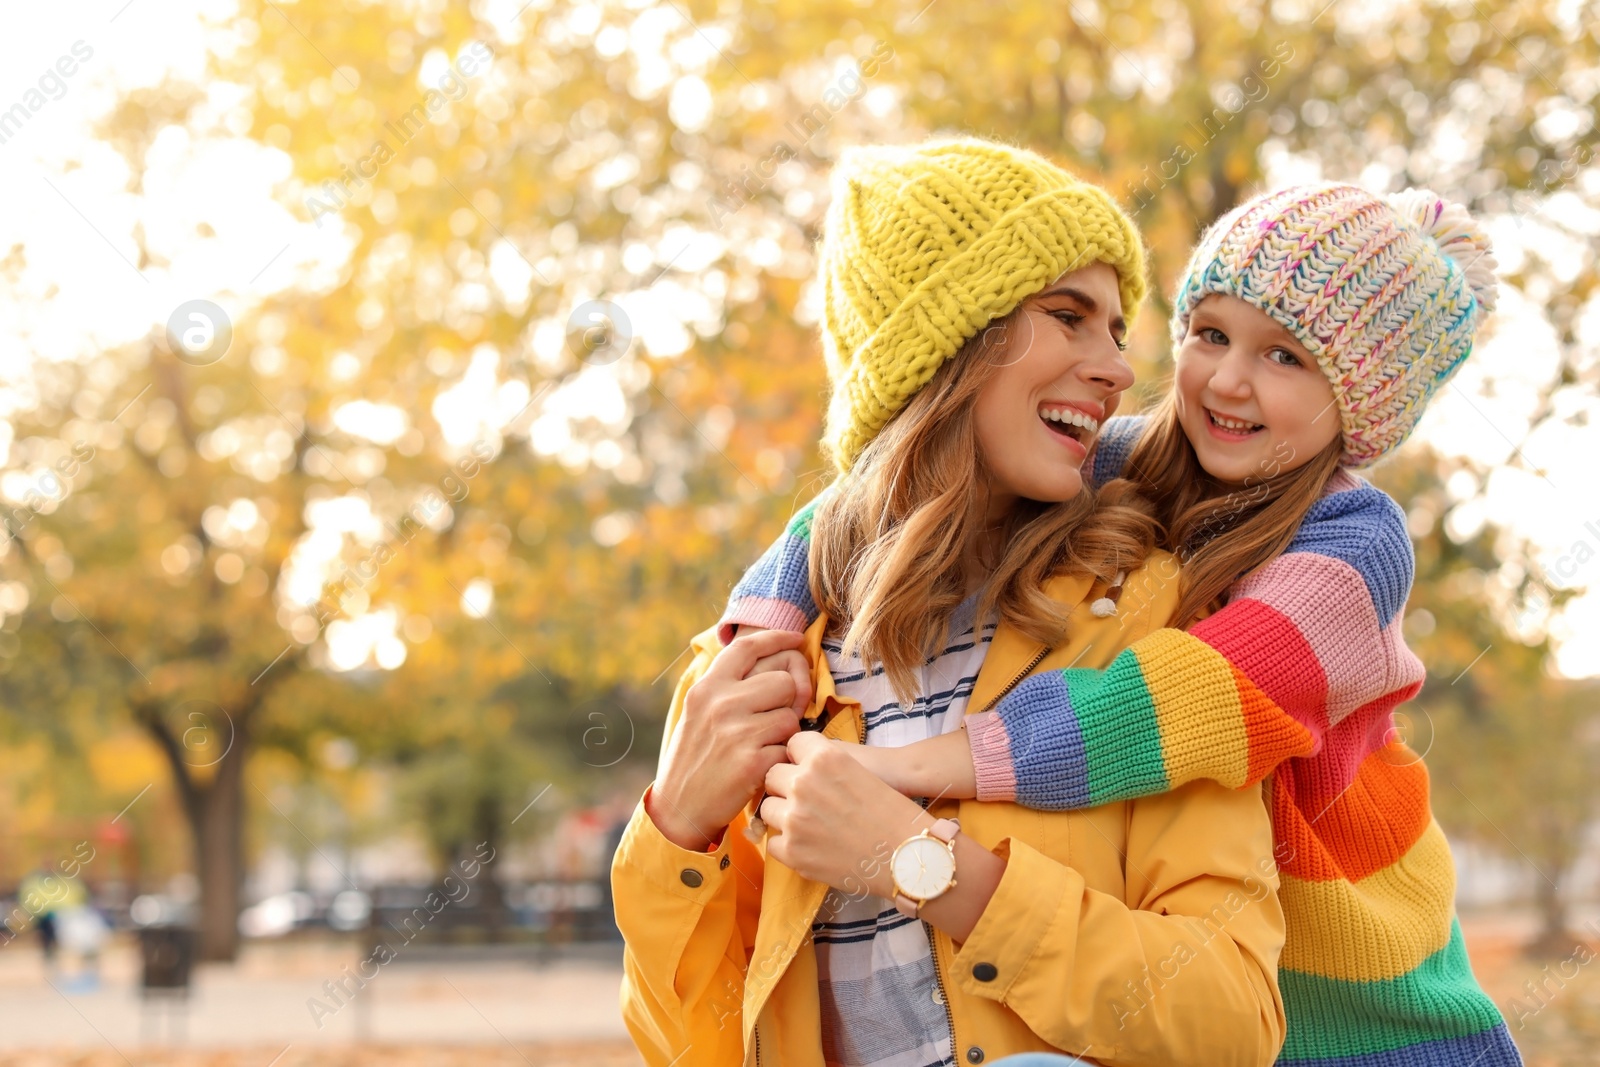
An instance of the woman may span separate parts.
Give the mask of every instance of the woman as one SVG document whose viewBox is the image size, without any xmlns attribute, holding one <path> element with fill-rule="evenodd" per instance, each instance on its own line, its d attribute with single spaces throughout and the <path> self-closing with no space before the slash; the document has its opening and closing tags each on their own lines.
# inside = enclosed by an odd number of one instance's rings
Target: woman
<svg viewBox="0 0 1600 1067">
<path fill-rule="evenodd" d="M 879 1066 L 980 1063 L 1018 1052 L 1066 1050 L 1104 1064 L 1271 1064 L 1284 1036 L 1275 965 L 1284 938 L 1268 820 L 1258 787 L 1235 791 L 1204 781 L 1155 797 L 1074 812 L 1030 812 L 1008 803 L 905 798 L 829 741 L 894 745 L 959 727 L 965 714 L 986 709 L 1030 672 L 1105 664 L 1132 641 L 1167 623 L 1178 599 L 1172 558 L 1151 551 L 1155 528 L 1140 500 L 1090 500 L 1080 466 L 1132 375 L 1121 355 L 1125 321 L 1144 293 L 1138 234 L 1106 196 L 1031 153 L 976 140 L 945 140 L 906 149 L 859 149 L 840 160 L 823 240 L 824 344 L 834 388 L 827 443 L 843 475 L 814 521 L 812 576 L 823 613 L 804 636 L 767 631 L 740 637 L 721 652 L 714 628 L 701 635 L 668 715 L 660 768 L 627 827 L 612 870 L 618 921 L 626 941 L 623 1017 L 649 1063 Z M 771 656 L 788 656 L 789 673 L 751 673 Z M 753 821 L 770 831 L 762 842 L 744 835 Z M 1103 612 L 1125 587 L 1127 609 Z"/>
</svg>

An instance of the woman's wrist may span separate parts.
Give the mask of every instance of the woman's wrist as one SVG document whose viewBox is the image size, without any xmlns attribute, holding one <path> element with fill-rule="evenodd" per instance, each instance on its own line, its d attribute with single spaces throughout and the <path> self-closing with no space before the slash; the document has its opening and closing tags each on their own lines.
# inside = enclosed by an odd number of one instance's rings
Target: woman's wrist
<svg viewBox="0 0 1600 1067">
<path fill-rule="evenodd" d="M 954 840 L 956 882 L 944 893 L 926 903 L 919 911 L 919 917 L 948 934 L 958 947 L 969 937 L 995 893 L 1007 866 L 1006 859 L 987 849 L 964 833 L 958 833 Z"/>
<path fill-rule="evenodd" d="M 710 836 L 683 813 L 677 805 L 659 793 L 657 785 L 652 784 L 647 792 L 645 800 L 645 811 L 663 837 L 673 844 L 692 852 L 705 852 L 710 850 L 715 842 L 719 842 L 727 827 L 715 828 L 715 836 Z"/>
</svg>

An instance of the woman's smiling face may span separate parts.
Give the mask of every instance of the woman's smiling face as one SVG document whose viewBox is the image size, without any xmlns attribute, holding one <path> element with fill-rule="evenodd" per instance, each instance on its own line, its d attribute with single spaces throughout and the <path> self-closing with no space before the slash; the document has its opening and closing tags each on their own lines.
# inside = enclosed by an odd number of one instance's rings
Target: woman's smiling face
<svg viewBox="0 0 1600 1067">
<path fill-rule="evenodd" d="M 1206 472 L 1228 486 L 1251 485 L 1306 464 L 1340 435 L 1341 428 L 1332 385 L 1315 360 L 1291 334 L 1262 311 L 1237 297 L 1212 293 L 1195 306 L 1178 353 L 1174 387 L 1180 424 Z"/>
<path fill-rule="evenodd" d="M 1114 411 L 1121 395 L 1133 382 L 1133 372 L 1122 353 L 1126 331 L 1117 275 L 1109 264 L 1096 263 L 1064 275 L 1025 301 L 990 357 L 1000 365 L 978 394 L 974 411 L 976 436 L 980 454 L 991 476 L 990 520 L 1003 516 L 1018 498 L 1060 503 L 1077 495 L 1085 485 L 1082 465 L 1104 422 Z"/>
</svg>

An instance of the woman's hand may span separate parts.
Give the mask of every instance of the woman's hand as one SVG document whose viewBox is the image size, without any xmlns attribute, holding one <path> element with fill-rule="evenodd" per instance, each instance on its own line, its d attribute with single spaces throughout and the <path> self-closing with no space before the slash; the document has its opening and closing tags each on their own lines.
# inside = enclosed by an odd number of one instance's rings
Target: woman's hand
<svg viewBox="0 0 1600 1067">
<path fill-rule="evenodd" d="M 686 692 L 682 714 L 646 803 L 646 812 L 667 839 L 689 850 L 703 851 L 724 832 L 729 823 L 758 790 L 770 767 L 788 758 L 784 743 L 799 729 L 796 683 L 791 672 L 750 673 L 759 659 L 797 648 L 805 639 L 803 634 L 772 630 L 738 637 L 716 656 L 707 672 Z"/>
<path fill-rule="evenodd" d="M 768 826 L 767 853 L 805 877 L 852 895 L 870 894 L 892 897 L 894 890 L 887 863 L 896 845 L 934 821 L 918 804 L 893 789 L 833 740 L 811 731 L 790 736 L 787 746 L 789 762 L 774 764 L 765 775 L 766 797 L 759 813 Z"/>
</svg>

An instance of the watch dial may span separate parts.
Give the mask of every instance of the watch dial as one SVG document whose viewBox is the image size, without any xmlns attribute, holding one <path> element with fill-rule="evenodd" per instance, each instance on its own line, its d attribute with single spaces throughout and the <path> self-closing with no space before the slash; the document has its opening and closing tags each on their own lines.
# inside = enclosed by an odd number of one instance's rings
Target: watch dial
<svg viewBox="0 0 1600 1067">
<path fill-rule="evenodd" d="M 945 845 L 937 840 L 926 838 L 915 838 L 902 845 L 894 855 L 892 873 L 901 892 L 914 899 L 928 899 L 938 894 L 948 887 L 954 873 L 953 858 Z"/>
</svg>

